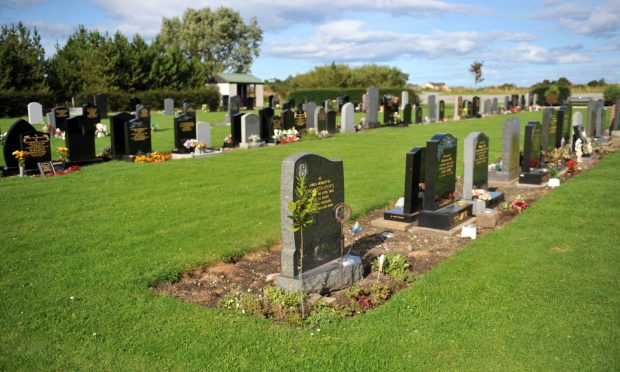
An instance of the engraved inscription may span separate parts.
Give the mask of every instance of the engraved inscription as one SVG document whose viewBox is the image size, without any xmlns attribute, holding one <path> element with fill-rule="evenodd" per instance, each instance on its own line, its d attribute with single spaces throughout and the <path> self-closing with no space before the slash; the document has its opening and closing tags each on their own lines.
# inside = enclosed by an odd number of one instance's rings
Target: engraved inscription
<svg viewBox="0 0 620 372">
<path fill-rule="evenodd" d="M 50 139 L 48 135 L 41 135 L 34 134 L 30 135 L 24 135 L 23 140 L 25 147 L 25 151 L 29 151 L 29 156 L 35 158 L 40 157 L 44 157 L 48 151 Z"/>
<path fill-rule="evenodd" d="M 318 177 L 320 178 L 315 182 L 308 184 L 309 189 L 317 189 L 317 208 L 319 212 L 326 209 L 332 209 L 335 205 L 332 199 L 332 194 L 336 191 L 332 180 L 328 179 L 322 179 L 322 177 Z"/>
<path fill-rule="evenodd" d="M 181 131 L 184 132 L 189 132 L 193 131 L 194 127 L 195 126 L 193 121 L 188 121 L 184 122 L 179 122 L 178 125 Z"/>
<path fill-rule="evenodd" d="M 135 142 L 139 142 L 147 140 L 149 132 L 148 128 L 142 127 L 132 127 L 134 128 L 130 128 L 130 132 L 131 140 Z"/>
</svg>

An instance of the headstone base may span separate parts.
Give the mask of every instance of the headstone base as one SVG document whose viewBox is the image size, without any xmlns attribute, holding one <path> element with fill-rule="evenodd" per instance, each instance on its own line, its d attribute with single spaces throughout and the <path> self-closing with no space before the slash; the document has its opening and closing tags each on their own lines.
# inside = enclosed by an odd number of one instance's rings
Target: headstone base
<svg viewBox="0 0 620 372">
<path fill-rule="evenodd" d="M 482 213 L 484 209 L 491 208 L 495 207 L 501 202 L 505 200 L 504 193 L 497 191 L 489 191 L 491 199 L 489 200 L 480 200 L 478 199 L 472 200 L 472 205 L 473 209 L 472 212 L 475 217 L 480 213 Z"/>
<path fill-rule="evenodd" d="M 407 231 L 413 226 L 413 223 L 401 222 L 392 220 L 388 220 L 383 218 L 378 218 L 371 221 L 371 226 L 377 227 L 390 230 Z"/>
<path fill-rule="evenodd" d="M 519 178 L 519 170 L 518 168 L 511 172 L 498 171 L 496 172 L 490 172 L 488 173 L 488 177 L 489 181 L 504 182 L 508 182 L 506 183 L 512 182 Z"/>
<path fill-rule="evenodd" d="M 419 220 L 418 225 L 421 227 L 425 227 L 443 230 L 451 230 L 453 227 L 462 223 L 472 216 L 472 204 L 466 201 L 459 201 L 434 211 L 423 210 L 419 212 Z"/>
<path fill-rule="evenodd" d="M 303 291 L 310 292 L 326 293 L 344 288 L 349 286 L 363 278 L 363 266 L 360 257 L 356 256 L 345 256 L 344 262 L 342 266 L 340 258 L 334 260 L 328 263 L 315 268 L 303 274 Z M 290 292 L 296 291 L 300 291 L 300 281 L 298 277 L 293 278 L 280 275 L 275 279 L 275 284 L 279 287 Z"/>
<path fill-rule="evenodd" d="M 398 207 L 384 212 L 384 219 L 393 221 L 409 223 L 415 221 L 419 215 L 417 211 L 413 213 L 409 214 L 404 212 L 402 207 Z"/>
<path fill-rule="evenodd" d="M 519 183 L 521 184 L 540 185 L 547 181 L 549 177 L 549 173 L 545 171 L 539 169 L 537 170 L 525 173 L 520 173 L 519 178 Z"/>
<path fill-rule="evenodd" d="M 255 142 L 241 143 L 239 144 L 239 148 L 243 149 L 256 148 L 260 147 L 265 146 L 265 142 L 263 141 L 259 141 L 261 142 Z"/>
</svg>

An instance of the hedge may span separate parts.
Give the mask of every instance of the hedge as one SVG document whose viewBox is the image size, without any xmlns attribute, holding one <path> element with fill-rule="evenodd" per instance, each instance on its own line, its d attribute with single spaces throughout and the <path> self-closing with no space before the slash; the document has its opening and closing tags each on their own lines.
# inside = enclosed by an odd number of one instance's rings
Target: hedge
<svg viewBox="0 0 620 372">
<path fill-rule="evenodd" d="M 308 89 L 292 91 L 289 95 L 287 99 L 295 99 L 295 102 L 303 102 L 304 97 L 307 101 L 321 102 L 330 99 L 335 99 L 341 96 L 349 96 L 351 102 L 362 102 L 362 95 L 366 93 L 367 88 L 323 88 L 319 89 Z M 412 88 L 379 88 L 379 98 L 386 94 L 392 94 L 400 96 L 402 91 L 408 91 L 410 103 L 416 101 L 417 94 Z"/>
<path fill-rule="evenodd" d="M 620 85 L 609 85 L 605 90 L 604 92 L 604 96 L 605 104 L 609 106 L 616 104 L 616 100 L 620 97 Z"/>
<path fill-rule="evenodd" d="M 152 109 L 159 110 L 163 109 L 164 98 L 170 98 L 174 99 L 175 107 L 181 107 L 184 100 L 189 101 L 197 105 L 198 109 L 203 104 L 208 104 L 212 107 L 217 108 L 221 99 L 218 88 L 214 86 L 208 86 L 203 89 L 187 90 L 154 90 L 132 93 L 115 91 L 111 92 L 100 92 L 88 91 L 77 94 L 74 98 L 76 106 L 81 106 L 88 103 L 93 103 L 93 97 L 95 93 L 106 93 L 108 97 L 108 111 L 128 111 L 131 97 L 136 97 L 140 99 L 143 104 L 151 106 Z M 46 91 L 4 91 L 0 93 L 0 117 L 15 117 L 27 115 L 27 105 L 31 102 L 39 102 L 43 107 L 44 113 L 50 111 L 53 107 L 66 104 L 70 106 L 71 102 L 65 102 L 56 98 L 53 93 Z"/>
</svg>

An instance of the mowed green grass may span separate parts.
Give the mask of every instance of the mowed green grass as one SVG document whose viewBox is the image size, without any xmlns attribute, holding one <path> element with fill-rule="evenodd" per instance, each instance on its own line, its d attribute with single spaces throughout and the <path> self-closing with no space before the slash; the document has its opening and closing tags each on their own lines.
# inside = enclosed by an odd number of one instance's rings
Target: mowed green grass
<svg viewBox="0 0 620 372">
<path fill-rule="evenodd" d="M 0 369 L 93 369 L 324 370 L 361 368 L 386 370 L 437 369 L 589 369 L 608 370 L 620 367 L 620 256 L 618 235 L 620 194 L 616 193 L 620 155 L 612 156 L 553 191 L 505 227 L 476 240 L 380 308 L 364 315 L 318 329 L 299 329 L 188 303 L 152 291 L 149 286 L 161 280 L 174 280 L 180 271 L 220 260 L 227 256 L 260 249 L 279 239 L 279 184 L 282 159 L 302 150 L 344 160 L 346 199 L 358 216 L 393 201 L 403 193 L 404 154 L 414 146 L 423 145 L 434 133 L 447 132 L 459 138 L 459 160 L 462 154 L 462 141 L 470 131 L 482 130 L 491 137 L 491 159 L 500 155 L 501 126 L 505 116 L 406 128 L 387 128 L 354 134 L 340 134 L 323 141 L 307 141 L 268 148 L 227 153 L 213 158 L 172 161 L 161 164 L 108 163 L 83 168 L 80 172 L 55 178 L 0 178 L 3 207 L 0 211 L 0 299 Z M 540 120 L 541 113 L 519 114 L 523 126 L 527 120 Z"/>
</svg>

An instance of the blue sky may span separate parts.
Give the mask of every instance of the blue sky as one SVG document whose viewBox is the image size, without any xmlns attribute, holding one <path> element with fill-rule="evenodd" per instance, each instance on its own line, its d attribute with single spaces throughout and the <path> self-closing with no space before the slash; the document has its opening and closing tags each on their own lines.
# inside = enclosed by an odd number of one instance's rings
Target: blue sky
<svg viewBox="0 0 620 372">
<path fill-rule="evenodd" d="M 235 2 L 216 0 L 100 0 L 80 1 L 58 0 L 0 0 L 0 24 L 6 24 L 21 21 L 30 27 L 37 27 L 48 55 L 54 54 L 56 42 L 62 45 L 78 24 L 112 33 L 119 29 L 128 36 L 138 33 L 148 40 L 158 33 L 162 19 L 181 15 L 186 8 L 194 8 L 227 6 L 237 10 L 246 19 L 256 17 L 264 33 L 260 56 L 252 65 L 252 73 L 263 79 L 283 78 L 332 62 L 354 64 L 374 63 L 397 67 L 409 75 L 409 83 L 444 82 L 451 86 L 473 86 L 473 78 L 467 69 L 474 60 L 484 61 L 482 86 L 509 83 L 526 86 L 545 79 L 556 79 L 563 76 L 577 84 L 604 78 L 609 82 L 620 83 L 620 0 L 593 1 L 551 0 L 495 1 L 409 0 L 304 0 L 246 0 Z"/>
</svg>

